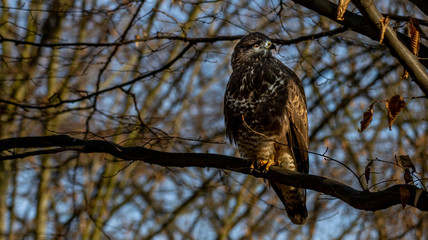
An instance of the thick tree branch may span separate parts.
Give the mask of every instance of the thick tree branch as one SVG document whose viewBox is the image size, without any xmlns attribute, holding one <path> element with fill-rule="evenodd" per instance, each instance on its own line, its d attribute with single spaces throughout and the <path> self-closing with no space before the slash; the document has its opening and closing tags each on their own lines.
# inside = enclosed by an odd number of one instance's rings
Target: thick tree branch
<svg viewBox="0 0 428 240">
<path fill-rule="evenodd" d="M 410 52 L 398 38 L 396 32 L 389 26 L 387 26 L 385 32 L 385 42 L 388 47 L 392 53 L 396 56 L 398 60 L 409 72 L 412 76 L 415 81 L 423 92 L 428 98 L 428 75 L 426 70 L 418 60 L 416 56 Z M 378 32 L 380 36 L 381 28 L 380 20 L 383 16 L 376 7 L 373 0 L 353 0 L 352 2 L 355 4 L 365 17 L 371 21 L 371 23 L 378 29 L 377 33 Z"/>
<path fill-rule="evenodd" d="M 346 11 L 343 21 L 338 21 L 336 18 L 337 5 L 327 0 L 292 0 L 297 4 L 301 5 L 331 19 L 343 25 L 356 32 L 366 36 L 378 42 L 380 35 L 380 31 L 372 27 L 367 19 L 360 15 L 355 14 L 349 11 Z M 413 56 L 409 60 L 401 58 L 407 58 L 407 55 L 398 55 L 392 46 L 388 45 L 392 54 L 414 75 L 414 80 L 425 94 L 428 97 L 428 85 L 425 70 L 425 74 L 421 73 L 424 69 L 421 69 L 419 63 L 415 64 L 414 61 L 419 62 L 426 68 L 428 68 L 428 49 L 425 45 L 421 44 L 419 54 L 420 60 Z M 395 34 L 395 38 L 388 41 L 393 41 L 400 42 L 405 45 L 407 49 L 411 49 L 410 39 L 409 37 L 399 32 L 393 32 L 391 28 L 387 36 Z M 414 63 L 416 70 L 412 69 L 413 65 Z M 403 45 L 400 46 L 402 52 Z M 393 40 L 398 39 L 399 41 Z"/>
<path fill-rule="evenodd" d="M 31 156 L 22 152 L 19 156 L 10 152 L 17 148 L 22 149 L 36 148 L 39 149 L 48 149 L 30 152 L 35 155 L 42 154 L 47 154 L 70 150 L 79 152 L 90 153 L 107 153 L 115 157 L 125 160 L 136 160 L 158 165 L 172 167 L 207 167 L 216 168 L 238 172 L 245 174 L 251 174 L 256 177 L 269 179 L 289 185 L 318 191 L 339 199 L 357 209 L 373 211 L 387 208 L 394 205 L 402 204 L 400 193 L 400 187 L 404 187 L 408 189 L 411 197 L 407 200 L 406 205 L 411 205 L 423 211 L 428 211 L 428 192 L 411 185 L 395 185 L 379 192 L 360 191 L 334 180 L 319 176 L 294 172 L 277 167 L 271 167 L 267 174 L 251 173 L 248 164 L 242 159 L 223 155 L 213 154 L 187 153 L 172 153 L 153 150 L 142 147 L 124 147 L 111 142 L 100 140 L 84 140 L 70 137 L 66 135 L 55 135 L 57 136 L 12 138 L 0 140 L 0 149 L 2 153 L 0 160 L 6 160 L 15 159 L 17 156 L 22 157 Z"/>
</svg>

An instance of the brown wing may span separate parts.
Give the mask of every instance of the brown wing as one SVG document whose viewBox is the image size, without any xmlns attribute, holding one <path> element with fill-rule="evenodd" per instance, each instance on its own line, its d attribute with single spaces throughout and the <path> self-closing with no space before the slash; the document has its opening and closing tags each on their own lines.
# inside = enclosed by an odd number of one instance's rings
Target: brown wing
<svg viewBox="0 0 428 240">
<path fill-rule="evenodd" d="M 306 99 L 303 88 L 296 75 L 297 82 L 295 81 L 290 81 L 288 92 L 288 105 L 292 111 L 289 111 L 290 125 L 291 145 L 294 146 L 293 150 L 296 160 L 299 172 L 308 173 L 309 169 L 308 154 L 308 127 L 307 110 Z"/>
<path fill-rule="evenodd" d="M 276 101 L 285 104 L 285 109 L 282 113 L 281 119 L 282 119 L 279 129 L 280 134 L 278 140 L 282 143 L 286 143 L 288 146 L 277 144 L 276 149 L 277 160 L 282 163 L 282 166 L 291 170 L 295 169 L 300 172 L 307 173 L 309 169 L 308 156 L 308 126 L 306 100 L 304 90 L 300 81 L 295 74 L 278 60 L 275 60 L 275 64 L 272 64 L 272 71 L 276 78 L 282 79 L 285 83 L 281 88 L 277 90 L 279 95 Z M 306 192 L 304 189 L 296 188 L 278 183 L 274 181 L 270 181 L 271 185 L 284 205 L 288 215 L 291 221 L 296 224 L 303 224 L 307 221 L 308 213 L 306 207 Z M 290 159 L 294 164 L 289 163 Z"/>
<path fill-rule="evenodd" d="M 286 134 L 286 142 L 291 146 L 293 146 L 292 151 L 297 165 L 297 169 L 299 172 L 308 173 L 309 169 L 308 152 L 308 127 L 307 110 L 306 99 L 303 87 L 299 79 L 296 74 L 276 59 L 276 65 L 282 70 L 280 71 L 276 70 L 275 72 L 282 72 L 284 76 L 286 83 L 283 88 L 279 90 L 280 94 L 284 97 L 285 106 L 284 119 L 289 119 L 283 123 L 288 125 L 286 126 L 281 127 L 287 129 Z"/>
</svg>

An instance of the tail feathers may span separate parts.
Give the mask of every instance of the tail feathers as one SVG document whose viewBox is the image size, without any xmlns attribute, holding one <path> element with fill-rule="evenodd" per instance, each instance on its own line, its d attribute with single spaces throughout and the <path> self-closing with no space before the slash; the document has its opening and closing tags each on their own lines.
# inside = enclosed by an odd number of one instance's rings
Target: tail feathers
<svg viewBox="0 0 428 240">
<path fill-rule="evenodd" d="M 305 223 L 308 217 L 308 213 L 306 207 L 306 197 L 305 190 L 303 189 L 285 185 L 273 181 L 269 181 L 272 187 L 284 205 L 287 212 L 288 216 L 293 223 L 301 225 Z"/>
</svg>

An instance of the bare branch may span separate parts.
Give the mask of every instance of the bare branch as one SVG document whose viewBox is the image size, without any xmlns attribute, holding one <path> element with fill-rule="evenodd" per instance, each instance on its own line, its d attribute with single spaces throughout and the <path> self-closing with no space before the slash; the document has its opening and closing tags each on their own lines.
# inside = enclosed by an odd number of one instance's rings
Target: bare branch
<svg viewBox="0 0 428 240">
<path fill-rule="evenodd" d="M 413 68 L 412 73 L 415 81 L 424 93 L 428 96 L 428 79 L 427 74 L 421 64 L 428 68 L 428 61 L 424 59 L 428 58 L 428 48 L 421 44 L 420 54 L 419 55 L 420 59 L 418 60 L 415 55 L 410 56 L 405 52 L 406 48 L 410 49 L 411 46 L 409 37 L 399 32 L 395 33 L 390 27 L 385 34 L 388 39 L 387 43 L 392 52 L 405 67 L 409 69 Z M 362 16 L 353 13 L 349 11 L 346 11 L 343 21 L 336 21 L 337 5 L 327 0 L 292 0 L 296 3 L 308 8 L 341 24 L 378 42 L 380 36 L 379 31 L 375 31 L 372 26 L 367 24 L 366 19 Z M 379 23 L 379 19 L 383 16 L 378 12 L 376 20 L 376 23 Z M 355 5 L 357 1 L 353 1 Z"/>
<path fill-rule="evenodd" d="M 137 77 L 129 81 L 100 90 L 94 92 L 78 98 L 66 100 L 62 100 L 57 103 L 53 104 L 39 105 L 34 105 L 30 104 L 13 102 L 6 99 L 0 99 L 0 102 L 13 105 L 21 108 L 25 110 L 28 109 L 42 109 L 55 108 L 60 106 L 66 103 L 72 103 L 79 102 L 83 100 L 92 98 L 104 93 L 130 85 L 136 82 L 151 76 L 153 76 L 167 69 L 173 65 L 177 61 L 183 57 L 183 55 L 194 45 L 190 42 L 178 55 L 161 67 L 155 70 L 148 72 Z"/>
<path fill-rule="evenodd" d="M 386 25 L 385 32 L 385 43 L 401 64 L 403 64 L 412 76 L 414 80 L 428 98 L 428 75 L 425 69 L 419 61 L 417 57 L 409 51 L 399 39 L 396 32 L 390 27 Z M 374 4 L 373 0 L 353 0 L 353 2 L 368 20 L 369 18 L 373 25 L 380 30 L 383 28 L 379 22 L 383 17 L 379 11 Z"/>
<path fill-rule="evenodd" d="M 412 185 L 395 185 L 384 190 L 376 192 L 360 191 L 332 179 L 314 175 L 295 172 L 283 169 L 279 167 L 271 167 L 267 174 L 251 172 L 247 162 L 240 158 L 216 154 L 190 153 L 174 153 L 158 151 L 141 147 L 123 147 L 115 143 L 101 140 L 84 140 L 75 138 L 65 135 L 55 135 L 57 136 L 35 137 L 23 137 L 0 140 L 0 149 L 2 152 L 16 148 L 47 148 L 56 147 L 55 153 L 60 150 L 67 151 L 71 150 L 79 152 L 90 153 L 107 153 L 118 158 L 128 161 L 135 160 L 141 161 L 162 166 L 175 167 L 208 167 L 234 171 L 245 174 L 251 174 L 256 177 L 270 179 L 285 184 L 301 188 L 311 189 L 337 198 L 345 202 L 354 208 L 363 210 L 374 211 L 387 208 L 394 205 L 402 204 L 400 196 L 400 187 L 406 186 L 410 193 L 410 197 L 406 203 L 423 211 L 428 211 L 428 192 L 422 190 L 422 194 L 419 196 L 421 190 Z M 3 153 L 0 160 L 15 159 L 14 155 L 7 155 Z M 33 151 L 34 155 L 35 154 L 44 152 Z M 415 201 L 417 194 L 418 192 L 418 201 Z"/>
<path fill-rule="evenodd" d="M 124 45 L 131 45 L 139 42 L 143 42 L 163 40 L 167 40 L 187 42 L 192 44 L 203 43 L 211 43 L 227 41 L 233 41 L 241 39 L 243 35 L 226 36 L 204 37 L 195 37 L 179 36 L 169 33 L 159 33 L 155 36 L 142 37 L 131 40 L 124 40 L 112 42 L 100 42 L 98 43 L 90 42 L 48 43 L 42 43 L 32 42 L 8 38 L 0 35 L 0 43 L 5 42 L 9 42 L 13 43 L 17 45 L 28 45 L 40 47 L 53 48 L 59 48 L 80 47 L 84 48 L 89 47 L 97 48 L 102 47 L 116 47 Z M 280 39 L 272 39 L 272 42 L 279 44 L 285 45 L 289 45 L 309 40 L 313 40 L 321 38 L 327 36 L 332 36 L 344 32 L 349 29 L 345 27 L 338 27 L 338 28 L 323 32 L 314 34 L 307 35 L 288 40 Z"/>
</svg>

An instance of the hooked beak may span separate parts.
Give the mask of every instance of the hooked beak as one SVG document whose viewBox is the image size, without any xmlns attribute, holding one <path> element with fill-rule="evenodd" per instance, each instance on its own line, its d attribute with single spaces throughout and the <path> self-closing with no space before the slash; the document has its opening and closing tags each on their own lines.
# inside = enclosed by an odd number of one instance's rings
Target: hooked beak
<svg viewBox="0 0 428 240">
<path fill-rule="evenodd" d="M 264 48 L 267 49 L 272 49 L 276 50 L 276 48 L 274 44 L 270 41 L 269 40 L 264 43 Z"/>
</svg>

